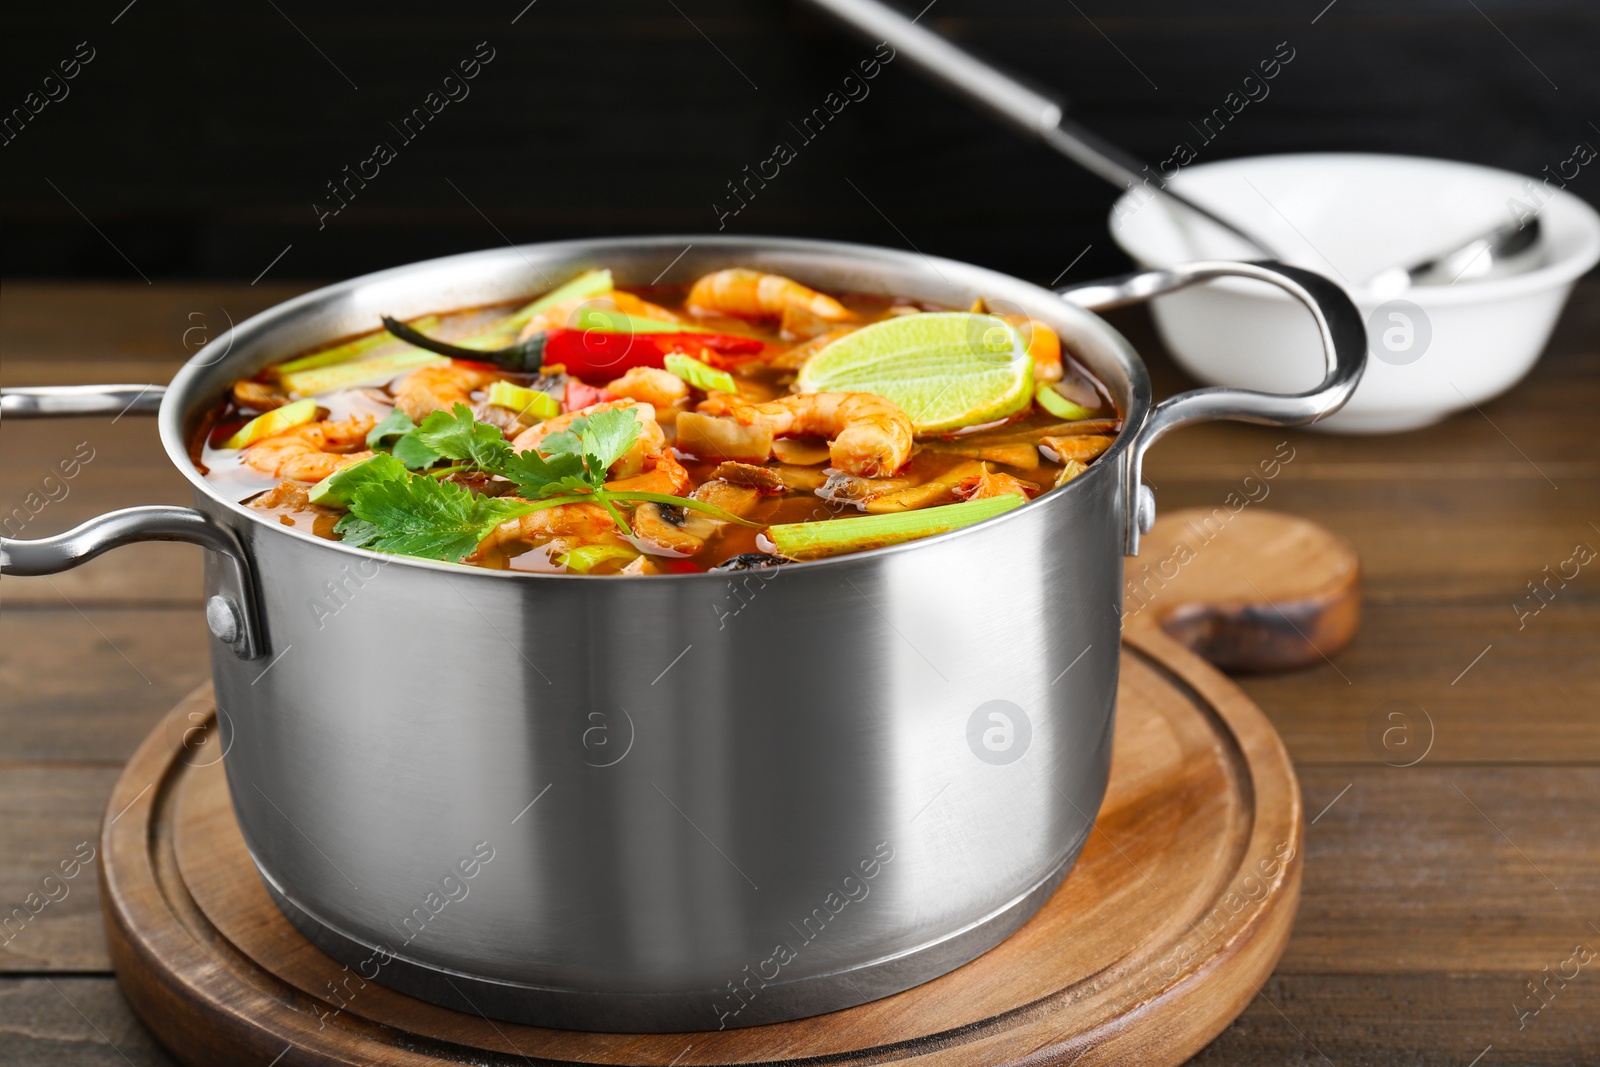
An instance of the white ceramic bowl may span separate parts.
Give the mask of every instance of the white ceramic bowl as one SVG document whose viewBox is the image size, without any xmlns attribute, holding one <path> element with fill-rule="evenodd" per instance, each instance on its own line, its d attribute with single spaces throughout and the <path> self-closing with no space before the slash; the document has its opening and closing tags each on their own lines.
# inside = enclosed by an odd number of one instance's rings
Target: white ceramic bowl
<svg viewBox="0 0 1600 1067">
<path fill-rule="evenodd" d="M 1187 167 L 1173 181 L 1174 186 L 1219 213 L 1249 222 L 1293 263 L 1343 283 L 1368 322 L 1369 362 L 1363 380 L 1345 408 L 1319 424 L 1322 429 L 1359 433 L 1396 432 L 1424 426 L 1506 391 L 1524 376 L 1539 356 L 1576 279 L 1600 261 L 1600 216 L 1579 198 L 1534 179 L 1475 165 L 1405 156 L 1328 153 L 1253 157 Z M 1323 378 L 1323 356 L 1309 316 L 1282 292 L 1255 282 L 1230 280 L 1158 297 L 1151 307 L 1159 332 L 1179 363 L 1202 381 L 1282 393 L 1311 389 Z M 1424 259 L 1514 218 L 1513 210 L 1536 211 L 1542 228 L 1540 266 L 1523 273 L 1411 288 L 1397 295 L 1375 291 L 1365 282 L 1387 266 Z M 1137 189 L 1118 199 L 1110 225 L 1116 242 L 1143 267 L 1160 267 L 1190 260 L 1260 256 L 1230 234 Z"/>
</svg>

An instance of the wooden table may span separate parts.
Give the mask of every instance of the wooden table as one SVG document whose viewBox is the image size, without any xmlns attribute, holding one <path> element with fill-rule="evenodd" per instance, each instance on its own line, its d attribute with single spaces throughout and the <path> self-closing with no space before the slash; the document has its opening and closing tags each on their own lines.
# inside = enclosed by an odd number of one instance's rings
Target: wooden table
<svg viewBox="0 0 1600 1067">
<path fill-rule="evenodd" d="M 1572 1064 L 1600 1060 L 1600 955 L 1600 925 L 1600 558 L 1537 600 L 1529 589 L 1600 546 L 1600 285 L 1580 289 L 1543 361 L 1513 394 L 1427 430 L 1397 438 L 1346 438 L 1223 424 L 1187 431 L 1155 449 L 1148 470 L 1162 508 L 1221 504 L 1232 491 L 1316 520 L 1352 539 L 1364 558 L 1367 582 L 1363 632 L 1331 662 L 1292 675 L 1242 680 L 1278 728 L 1297 762 L 1309 815 L 1301 915 L 1279 968 L 1250 1009 L 1194 1061 L 1205 1064 Z M 56 578 L 4 579 L 0 603 L 0 918 L 86 842 L 93 842 L 110 785 L 135 745 L 170 706 L 207 676 L 198 551 L 184 545 L 130 547 Z M 60 285 L 10 283 L 0 293 L 0 380 L 12 384 L 166 381 L 202 336 L 293 294 L 294 286 Z M 0 1064 L 170 1064 L 124 1006 L 108 969 L 92 867 L 47 888 L 55 900 L 0 948 Z M 23 537 L 55 533 L 114 506 L 189 502 L 183 481 L 167 466 L 149 419 L 8 422 L 0 430 L 0 521 L 35 493 Z M 1140 314 L 1116 319 L 1150 358 L 1159 396 L 1188 384 L 1161 354 Z M 1246 479 L 1286 440 L 1294 455 L 1272 480 Z M 74 454 L 90 457 L 70 480 L 46 478 Z"/>
</svg>

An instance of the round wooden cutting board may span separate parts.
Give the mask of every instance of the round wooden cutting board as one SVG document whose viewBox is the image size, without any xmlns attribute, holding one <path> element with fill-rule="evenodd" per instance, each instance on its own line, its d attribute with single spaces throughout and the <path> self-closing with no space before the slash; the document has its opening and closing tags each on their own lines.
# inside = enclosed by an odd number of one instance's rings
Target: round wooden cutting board
<svg viewBox="0 0 1600 1067">
<path fill-rule="evenodd" d="M 1354 632 L 1359 570 L 1347 545 L 1305 522 L 1258 511 L 1235 514 L 1219 534 L 1203 542 L 1190 523 L 1211 513 L 1177 513 L 1156 525 L 1136 566 L 1186 554 L 1185 561 L 1127 606 L 1111 781 L 1095 829 L 1071 873 L 1042 909 L 1001 946 L 948 975 L 894 996 L 831 1015 L 742 1030 L 662 1035 L 595 1034 L 525 1027 L 440 1008 L 364 980 L 312 946 L 277 911 L 251 865 L 230 808 L 221 763 L 206 747 L 216 741 L 208 686 L 186 698 L 136 752 L 111 796 L 102 833 L 102 901 L 112 959 L 128 1002 L 178 1058 L 190 1064 L 553 1064 L 668 1065 L 914 1063 L 918 1065 L 1180 1064 L 1224 1028 L 1255 996 L 1287 942 L 1299 893 L 1303 820 L 1298 785 L 1281 742 L 1260 709 L 1183 643 L 1203 648 L 1236 666 L 1270 670 L 1334 652 Z"/>
</svg>

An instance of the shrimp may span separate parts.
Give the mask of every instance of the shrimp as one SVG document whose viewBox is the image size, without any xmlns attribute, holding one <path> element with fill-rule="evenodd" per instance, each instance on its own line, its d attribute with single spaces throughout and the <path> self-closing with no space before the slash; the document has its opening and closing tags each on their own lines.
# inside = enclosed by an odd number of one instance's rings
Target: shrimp
<svg viewBox="0 0 1600 1067">
<path fill-rule="evenodd" d="M 981 499 L 1009 495 L 1019 495 L 1030 499 L 1040 487 L 1002 472 L 989 471 L 985 466 L 980 472 L 963 480 L 955 489 L 954 495 L 962 500 Z"/>
<path fill-rule="evenodd" d="M 342 510 L 311 503 L 307 484 L 286 480 L 272 489 L 249 500 L 248 506 L 276 515 L 279 524 L 304 529 L 320 537 L 335 538 L 334 527 L 344 514 Z"/>
<path fill-rule="evenodd" d="M 1052 328 L 1040 321 L 1020 314 L 1003 315 L 1004 320 L 1017 327 L 1026 342 L 1028 354 L 1033 357 L 1035 376 L 1037 381 L 1058 381 L 1063 377 L 1062 348 L 1059 336 Z"/>
<path fill-rule="evenodd" d="M 853 392 L 820 392 L 787 396 L 770 402 L 753 405 L 727 393 L 714 393 L 698 406 L 700 411 L 714 415 L 728 415 L 741 424 L 767 428 L 775 435 L 816 435 L 828 438 L 830 459 L 834 466 L 861 477 L 880 477 L 895 474 L 910 458 L 913 441 L 913 424 L 905 412 L 894 403 L 876 394 Z"/>
<path fill-rule="evenodd" d="M 627 292 L 616 290 L 602 295 L 577 298 L 553 305 L 535 315 L 522 327 L 518 340 L 526 340 L 538 333 L 553 329 L 570 327 L 578 311 L 584 308 L 592 308 L 600 312 L 615 311 L 627 315 L 674 323 L 685 322 L 681 315 Z"/>
<path fill-rule="evenodd" d="M 550 433 L 569 429 L 575 421 L 600 411 L 629 408 L 636 411 L 641 430 L 633 446 L 610 467 L 609 474 L 614 478 L 631 478 L 655 467 L 647 462 L 666 450 L 665 434 L 654 417 L 652 406 L 630 399 L 604 402 L 549 419 L 523 431 L 513 441 L 513 449 L 519 452 L 535 449 Z"/>
<path fill-rule="evenodd" d="M 1062 348 L 1059 336 L 1054 329 L 1042 322 L 1020 313 L 1008 313 L 1000 314 L 981 296 L 973 304 L 970 310 L 975 314 L 995 313 L 1004 321 L 1016 327 L 1023 337 L 1028 354 L 1033 357 L 1036 381 L 1058 381 L 1063 377 Z"/>
<path fill-rule="evenodd" d="M 616 397 L 636 400 L 655 409 L 657 421 L 663 421 L 662 416 L 674 417 L 676 413 L 675 402 L 687 398 L 689 394 L 689 386 L 680 378 L 663 369 L 639 366 L 628 369 L 623 376 L 608 383 L 605 389 Z"/>
<path fill-rule="evenodd" d="M 778 351 L 766 360 L 767 365 L 778 369 L 799 370 L 810 357 L 820 351 L 828 345 L 858 328 L 854 326 L 837 326 L 790 348 Z"/>
<path fill-rule="evenodd" d="M 606 488 L 615 491 L 651 492 L 682 496 L 693 488 L 693 482 L 688 472 L 668 449 L 644 457 L 642 473 L 606 482 Z"/>
<path fill-rule="evenodd" d="M 373 453 L 363 449 L 367 433 L 376 422 L 372 415 L 360 415 L 341 422 L 325 421 L 305 423 L 253 443 L 244 449 L 242 457 L 246 464 L 267 474 L 302 482 L 317 482 L 346 466 L 371 457 Z"/>
<path fill-rule="evenodd" d="M 553 555 L 569 552 L 576 548 L 600 544 L 630 547 L 607 511 L 598 504 L 574 503 L 544 508 L 501 522 L 484 539 L 469 557 L 467 561 L 479 561 L 496 549 L 521 542 L 535 545 L 548 544 Z M 500 498 L 513 503 L 532 503 L 514 495 Z"/>
<path fill-rule="evenodd" d="M 782 317 L 787 310 L 804 311 L 829 322 L 850 321 L 854 315 L 837 301 L 786 277 L 733 267 L 701 277 L 692 287 L 688 300 L 690 310 L 702 314 L 717 314 L 750 319 L 770 319 Z"/>
<path fill-rule="evenodd" d="M 619 311 L 629 315 L 659 320 L 671 323 L 685 323 L 685 318 L 679 314 L 627 292 L 617 290 L 607 295 Z"/>
<path fill-rule="evenodd" d="M 456 403 L 471 404 L 471 392 L 487 385 L 502 376 L 453 361 L 449 365 L 429 366 L 414 371 L 401 382 L 395 396 L 396 405 L 417 424 L 434 411 L 450 411 Z"/>
</svg>

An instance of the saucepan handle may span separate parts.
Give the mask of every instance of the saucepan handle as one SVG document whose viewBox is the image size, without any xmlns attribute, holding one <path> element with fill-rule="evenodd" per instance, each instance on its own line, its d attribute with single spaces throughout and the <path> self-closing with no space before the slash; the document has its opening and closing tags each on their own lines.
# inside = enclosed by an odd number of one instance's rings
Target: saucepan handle
<svg viewBox="0 0 1600 1067">
<path fill-rule="evenodd" d="M 0 574 L 19 576 L 48 575 L 68 570 L 122 545 L 148 541 L 174 541 L 198 545 L 210 551 L 217 567 L 217 591 L 206 603 L 207 622 L 213 634 L 243 659 L 254 659 L 265 654 L 265 644 L 256 610 L 256 586 L 247 554 L 235 533 L 199 509 L 175 506 L 141 506 L 106 513 L 61 534 L 29 541 L 0 536 Z M 0 389 L 0 411 L 11 417 L 42 417 L 153 411 L 157 403 L 144 399 L 152 393 L 158 402 L 163 389 L 159 386 L 83 386 Z"/>
<path fill-rule="evenodd" d="M 121 416 L 127 414 L 152 415 L 157 413 L 166 391 L 166 386 L 154 385 L 120 384 L 110 385 L 15 387 L 0 389 L 0 416 L 12 418 L 36 418 L 105 415 Z"/>
<path fill-rule="evenodd" d="M 1208 387 L 1178 394 L 1157 404 L 1136 435 L 1129 461 L 1127 553 L 1137 554 L 1140 534 L 1148 531 L 1155 518 L 1154 495 L 1142 482 L 1142 462 L 1147 449 L 1173 429 L 1196 422 L 1226 419 L 1271 425 L 1299 425 L 1315 422 L 1339 410 L 1352 395 L 1366 366 L 1367 343 L 1363 321 L 1355 305 L 1338 285 L 1316 273 L 1274 262 L 1200 261 L 1057 290 L 1062 298 L 1092 311 L 1140 302 L 1197 283 L 1230 276 L 1258 280 L 1283 289 L 1306 307 L 1314 319 L 1325 352 L 1326 376 L 1318 386 L 1302 394 L 1274 394 L 1229 387 Z"/>
</svg>

